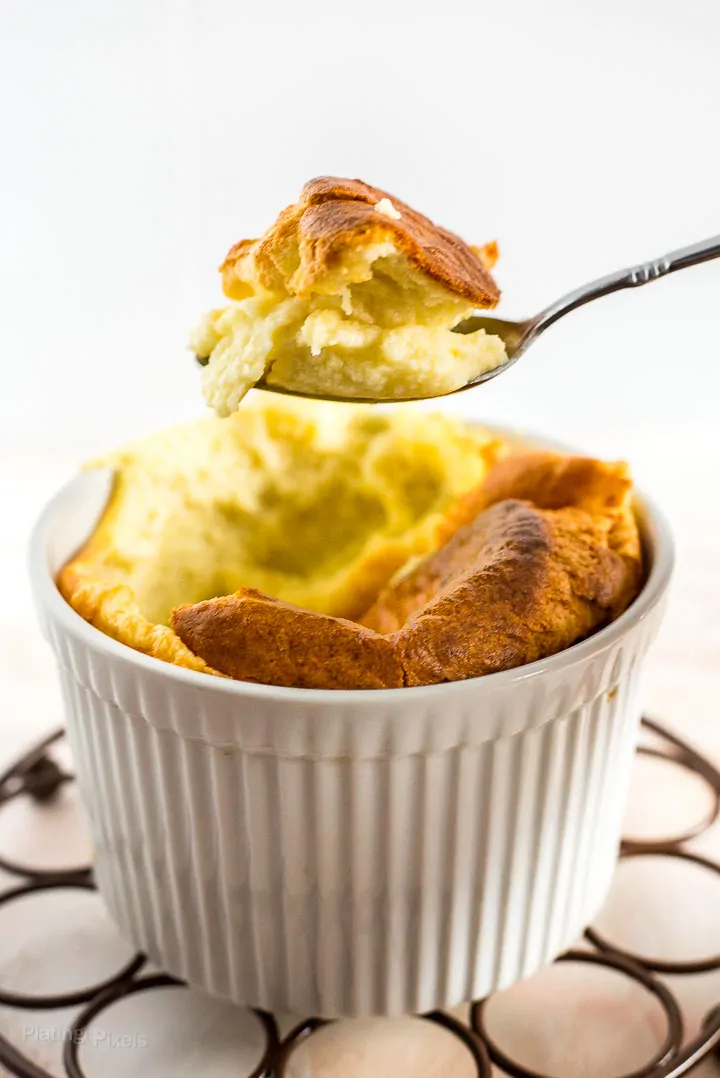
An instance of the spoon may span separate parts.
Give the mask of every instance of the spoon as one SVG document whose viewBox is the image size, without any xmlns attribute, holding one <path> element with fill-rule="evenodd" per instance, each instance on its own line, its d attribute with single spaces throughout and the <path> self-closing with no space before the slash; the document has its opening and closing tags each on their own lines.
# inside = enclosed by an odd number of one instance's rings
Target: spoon
<svg viewBox="0 0 720 1078">
<path fill-rule="evenodd" d="M 531 318 L 520 321 L 512 321 L 482 316 L 472 316 L 454 328 L 455 332 L 470 333 L 483 328 L 488 334 L 500 336 L 505 345 L 507 358 L 502 364 L 479 375 L 467 383 L 439 396 L 447 396 L 473 388 L 494 378 L 514 365 L 517 361 L 546 329 L 571 311 L 601 297 L 626 288 L 631 288 L 646 284 L 670 273 L 720 257 L 720 234 L 672 252 L 651 261 L 620 270 L 589 283 L 567 294 Z M 379 399 L 354 396 L 341 396 L 301 391 L 274 384 L 268 384 L 264 378 L 255 384 L 255 388 L 286 395 L 355 403 L 393 403 L 431 399 L 427 396 L 397 397 Z M 202 366 L 209 362 L 205 357 L 195 357 Z"/>
</svg>

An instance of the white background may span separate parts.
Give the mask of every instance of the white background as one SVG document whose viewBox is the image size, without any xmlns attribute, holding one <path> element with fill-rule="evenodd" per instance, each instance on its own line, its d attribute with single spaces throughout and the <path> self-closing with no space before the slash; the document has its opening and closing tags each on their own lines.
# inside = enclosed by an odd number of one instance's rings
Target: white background
<svg viewBox="0 0 720 1078">
<path fill-rule="evenodd" d="M 81 454 L 202 410 L 196 371 L 184 344 L 199 311 L 220 299 L 216 268 L 231 242 L 261 232 L 313 174 L 358 176 L 391 191 L 476 243 L 497 237 L 503 314 L 529 314 L 563 292 L 595 276 L 720 231 L 718 134 L 720 10 L 717 0 L 516 0 L 492 4 L 383 2 L 243 4 L 238 0 L 6 0 L 0 6 L 0 363 L 0 446 L 7 449 L 65 448 Z M 634 449 L 642 463 L 657 440 L 677 440 L 679 453 L 716 450 L 713 432 L 719 389 L 720 261 L 600 302 L 555 327 L 512 373 L 454 404 L 477 417 L 509 421 L 617 453 Z"/>
</svg>

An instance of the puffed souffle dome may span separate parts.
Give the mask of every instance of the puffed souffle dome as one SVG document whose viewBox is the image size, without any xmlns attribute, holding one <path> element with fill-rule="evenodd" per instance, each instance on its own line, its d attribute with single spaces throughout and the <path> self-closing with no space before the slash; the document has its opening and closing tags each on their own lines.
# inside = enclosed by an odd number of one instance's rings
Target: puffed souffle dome
<svg viewBox="0 0 720 1078">
<path fill-rule="evenodd" d="M 405 408 L 387 410 L 305 402 L 259 403 L 252 400 L 226 420 L 211 417 L 151 435 L 91 465 L 114 468 L 115 481 L 108 505 L 91 538 L 58 575 L 63 596 L 83 618 L 118 641 L 158 659 L 217 676 L 297 688 L 342 689 L 399 688 L 468 679 L 515 667 L 552 655 L 593 634 L 624 612 L 642 585 L 641 543 L 632 508 L 632 484 L 626 465 L 526 449 L 475 426 Z"/>
<path fill-rule="evenodd" d="M 503 339 L 468 321 L 476 311 L 495 307 L 501 293 L 490 272 L 499 255 L 496 242 L 471 246 L 399 199 L 360 180 L 324 176 L 305 183 L 297 202 L 287 206 L 262 237 L 235 242 L 221 265 L 223 305 L 205 314 L 191 335 L 191 348 L 204 366 L 201 383 L 207 404 L 220 416 L 231 415 L 257 380 L 310 395 L 374 400 L 437 396 L 455 390 L 506 361 Z"/>
</svg>

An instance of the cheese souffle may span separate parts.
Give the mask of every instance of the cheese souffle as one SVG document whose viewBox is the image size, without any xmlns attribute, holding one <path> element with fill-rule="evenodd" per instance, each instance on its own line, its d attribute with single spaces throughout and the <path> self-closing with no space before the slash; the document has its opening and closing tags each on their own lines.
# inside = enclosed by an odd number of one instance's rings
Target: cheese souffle
<svg viewBox="0 0 720 1078">
<path fill-rule="evenodd" d="M 485 430 L 403 408 L 382 413 L 363 406 L 252 402 L 227 420 L 211 417 L 151 436 L 99 462 L 116 470 L 111 499 L 93 536 L 59 574 L 59 588 L 77 612 L 102 631 L 151 656 L 197 670 L 243 680 L 303 688 L 397 688 L 470 678 L 525 664 L 563 650 L 609 623 L 631 603 L 642 584 L 640 543 L 631 505 L 632 484 L 625 465 L 521 450 Z"/>
<path fill-rule="evenodd" d="M 498 256 L 495 243 L 473 248 L 398 199 L 359 180 L 320 177 L 305 184 L 297 203 L 287 207 L 262 238 L 235 243 L 221 267 L 223 293 L 231 302 L 206 314 L 192 335 L 191 348 L 205 366 L 201 379 L 206 402 L 220 416 L 231 415 L 250 388 L 259 381 L 311 394 L 372 399 L 395 399 L 446 394 L 499 365 L 507 358 L 502 340 L 479 329 L 469 333 L 453 331 L 475 310 L 495 307 L 501 294 L 490 272 Z"/>
</svg>

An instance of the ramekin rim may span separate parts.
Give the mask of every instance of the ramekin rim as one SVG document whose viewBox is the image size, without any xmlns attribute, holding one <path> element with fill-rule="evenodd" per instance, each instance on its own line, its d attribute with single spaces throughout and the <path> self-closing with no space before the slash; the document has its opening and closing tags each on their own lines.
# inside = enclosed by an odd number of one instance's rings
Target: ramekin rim
<svg viewBox="0 0 720 1078">
<path fill-rule="evenodd" d="M 318 705 L 368 704 L 402 707 L 414 700 L 451 696 L 471 691 L 483 696 L 489 696 L 514 684 L 526 683 L 560 669 L 569 669 L 610 649 L 618 639 L 624 636 L 652 610 L 666 590 L 674 566 L 674 545 L 669 525 L 653 500 L 638 490 L 636 496 L 656 534 L 650 571 L 639 595 L 622 615 L 593 635 L 549 657 L 518 667 L 474 678 L 425 686 L 379 689 L 313 689 L 275 686 L 220 677 L 184 667 L 149 656 L 109 636 L 82 618 L 62 596 L 46 563 L 46 541 L 55 515 L 79 478 L 77 474 L 59 489 L 46 505 L 32 531 L 29 548 L 29 567 L 36 600 L 71 636 L 78 638 L 92 650 L 104 652 L 114 660 L 146 670 L 151 675 L 164 676 L 197 689 L 232 696 Z"/>
</svg>

